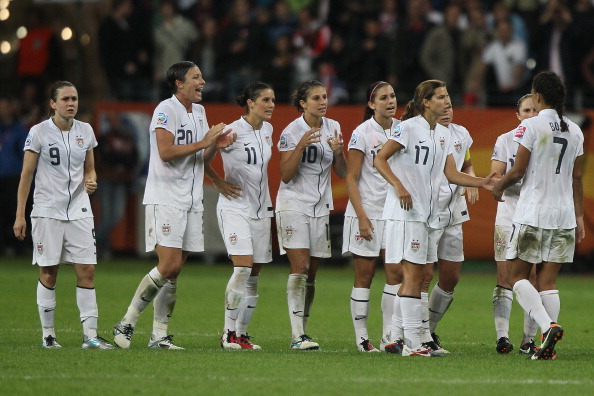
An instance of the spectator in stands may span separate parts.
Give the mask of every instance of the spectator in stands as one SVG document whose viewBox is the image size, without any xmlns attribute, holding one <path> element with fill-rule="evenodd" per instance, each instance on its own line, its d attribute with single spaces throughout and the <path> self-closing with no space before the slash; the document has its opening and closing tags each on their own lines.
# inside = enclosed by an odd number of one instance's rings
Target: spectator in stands
<svg viewBox="0 0 594 396">
<path fill-rule="evenodd" d="M 195 45 L 190 48 L 189 59 L 195 63 L 200 63 L 203 77 L 208 83 L 203 88 L 202 94 L 206 100 L 213 101 L 218 101 L 223 99 L 223 95 L 222 70 L 216 65 L 221 65 L 219 52 L 221 48 L 219 39 L 217 21 L 210 17 L 203 20 L 199 34 L 199 37 Z"/>
<path fill-rule="evenodd" d="M 294 78 L 295 84 L 312 79 L 315 75 L 313 68 L 315 59 L 322 54 L 329 44 L 331 33 L 330 29 L 323 21 L 319 20 L 312 15 L 312 11 L 308 8 L 302 8 L 298 14 L 298 25 L 293 37 L 293 45 L 295 49 L 295 58 L 294 62 L 295 70 Z"/>
<path fill-rule="evenodd" d="M 269 38 L 271 43 L 276 43 L 279 36 L 284 35 L 292 36 L 296 28 L 297 20 L 295 14 L 291 10 L 287 2 L 283 0 L 279 0 L 274 4 L 272 22 L 269 32 Z"/>
<path fill-rule="evenodd" d="M 293 77 L 293 51 L 291 38 L 288 34 L 284 34 L 277 37 L 272 57 L 268 63 L 263 69 L 263 76 L 265 76 L 267 81 L 271 84 L 275 91 L 276 103 L 288 103 L 290 98 L 291 85 Z"/>
<path fill-rule="evenodd" d="M 498 23 L 503 20 L 509 20 L 513 29 L 513 37 L 525 42 L 528 42 L 530 38 L 528 34 L 528 30 L 522 17 L 515 13 L 511 12 L 505 0 L 500 0 L 493 5 L 491 11 L 487 16 L 487 27 L 490 33 L 496 34 Z"/>
<path fill-rule="evenodd" d="M 167 71 L 170 65 L 178 62 L 187 59 L 188 51 L 198 37 L 198 33 L 194 25 L 187 19 L 177 13 L 174 4 L 172 0 L 163 0 L 160 7 L 162 21 L 154 30 L 155 53 L 154 60 L 154 80 L 160 90 L 160 98 L 164 99 L 170 96 L 170 92 L 167 85 L 166 76 Z"/>
<path fill-rule="evenodd" d="M 486 30 L 486 16 L 479 3 L 478 5 L 467 9 L 469 26 L 463 33 L 461 38 L 460 47 L 461 64 L 464 70 L 463 74 L 464 104 L 468 106 L 473 106 L 485 103 L 485 99 L 479 97 L 479 92 L 471 92 L 472 85 L 480 76 L 482 61 L 482 54 L 489 40 L 488 34 Z"/>
<path fill-rule="evenodd" d="M 17 117 L 15 104 L 13 99 L 7 96 L 0 96 L 0 201 L 2 204 L 0 206 L 0 256 L 8 253 L 12 254 L 16 253 L 20 243 L 15 239 L 11 228 L 14 218 L 14 211 L 17 205 L 17 193 L 23 161 L 23 149 L 28 129 Z"/>
</svg>

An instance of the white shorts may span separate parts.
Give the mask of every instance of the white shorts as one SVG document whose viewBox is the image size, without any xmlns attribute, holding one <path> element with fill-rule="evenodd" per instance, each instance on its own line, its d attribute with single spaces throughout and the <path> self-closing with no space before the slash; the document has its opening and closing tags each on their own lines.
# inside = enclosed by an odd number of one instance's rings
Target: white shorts
<svg viewBox="0 0 594 396">
<path fill-rule="evenodd" d="M 437 254 L 438 259 L 456 262 L 464 262 L 463 243 L 463 235 L 462 224 L 460 223 L 437 230 L 437 234 L 439 239 L 438 243 Z"/>
<path fill-rule="evenodd" d="M 256 219 L 247 217 L 240 213 L 227 210 L 219 210 L 217 214 L 219 228 L 226 247 L 227 251 L 230 256 L 237 255 L 252 255 L 254 263 L 268 263 L 272 261 L 271 224 L 271 218 Z"/>
<path fill-rule="evenodd" d="M 165 247 L 179 248 L 184 251 L 193 252 L 204 252 L 203 211 L 188 211 L 165 205 L 146 205 L 145 212 L 145 240 L 147 252 L 153 251 L 157 245 Z"/>
<path fill-rule="evenodd" d="M 494 238 L 494 256 L 496 262 L 501 262 L 506 261 L 506 257 L 507 247 L 510 239 L 512 228 L 511 226 L 495 225 Z"/>
<path fill-rule="evenodd" d="M 317 217 L 311 217 L 296 211 L 284 211 L 276 213 L 277 232 L 278 236 L 280 254 L 286 254 L 285 249 L 309 249 L 312 257 L 326 258 L 331 256 L 330 232 L 329 227 L 329 216 Z"/>
<path fill-rule="evenodd" d="M 370 219 L 374 229 L 373 237 L 371 241 L 367 241 L 360 235 L 359 228 L 358 218 L 354 216 L 345 216 L 343 231 L 343 243 L 342 254 L 350 253 L 365 257 L 380 257 L 380 250 L 386 248 L 386 244 L 384 236 L 385 225 L 385 221 L 383 220 Z"/>
<path fill-rule="evenodd" d="M 390 220 L 386 220 L 385 234 L 386 242 L 385 263 L 399 263 L 403 260 L 417 264 L 422 264 L 433 263 L 437 261 L 437 248 L 438 244 L 439 230 L 428 227 L 426 223 L 413 221 Z"/>
<path fill-rule="evenodd" d="M 506 257 L 509 261 L 518 258 L 528 263 L 537 264 L 543 262 L 566 263 L 573 262 L 575 247 L 575 229 L 544 229 L 523 224 L 513 223 L 512 230 L 511 240 L 508 245 Z"/>
<path fill-rule="evenodd" d="M 69 221 L 38 217 L 31 218 L 32 228 L 31 232 L 34 250 L 32 263 L 41 266 L 53 266 L 62 263 L 85 264 L 97 264 L 95 234 L 93 218 L 87 218 Z"/>
</svg>

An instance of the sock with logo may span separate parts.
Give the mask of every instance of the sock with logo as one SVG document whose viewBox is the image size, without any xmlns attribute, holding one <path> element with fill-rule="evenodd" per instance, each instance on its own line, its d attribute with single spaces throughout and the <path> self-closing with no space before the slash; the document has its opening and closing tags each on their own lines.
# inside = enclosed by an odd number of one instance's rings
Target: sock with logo
<svg viewBox="0 0 594 396">
<path fill-rule="evenodd" d="M 510 290 L 501 286 L 497 285 L 493 292 L 493 308 L 495 327 L 498 340 L 502 337 L 509 337 L 509 322 L 513 298 L 513 292 Z"/>
<path fill-rule="evenodd" d="M 148 305 L 155 297 L 159 291 L 168 281 L 165 277 L 164 278 L 155 266 L 143 279 L 142 279 L 135 293 L 127 312 L 121 322 L 125 324 L 129 324 L 135 326 L 141 314 Z"/>
<path fill-rule="evenodd" d="M 177 281 L 168 281 L 159 291 L 153 302 L 154 315 L 153 328 L 153 332 L 152 334 L 156 340 L 160 339 L 167 336 L 168 325 L 176 304 L 177 288 Z"/>
<path fill-rule="evenodd" d="M 232 331 L 236 331 L 236 321 L 239 315 L 242 301 L 247 282 L 251 273 L 251 268 L 243 266 L 235 266 L 231 277 L 230 278 L 225 291 L 225 311 L 224 332 Z"/>
<path fill-rule="evenodd" d="M 402 314 L 402 323 L 404 334 L 404 340 L 407 346 L 412 349 L 418 349 L 421 345 L 420 335 L 423 307 L 422 309 L 421 298 L 408 296 L 400 296 L 400 303 Z"/>
<path fill-rule="evenodd" d="M 307 274 L 290 274 L 288 278 L 287 287 L 287 295 L 289 314 L 292 331 L 292 337 L 295 339 L 304 334 L 303 320 L 305 305 L 305 286 L 307 278 Z"/>
<path fill-rule="evenodd" d="M 37 302 L 41 325 L 42 325 L 43 339 L 50 335 L 55 338 L 54 320 L 55 316 L 56 298 L 55 288 L 49 288 L 42 284 L 39 279 L 37 286 Z"/>
<path fill-rule="evenodd" d="M 428 307 L 429 313 L 429 317 L 430 333 L 434 333 L 437 326 L 439 322 L 443 317 L 445 313 L 451 304 L 453 300 L 453 292 L 447 292 L 440 288 L 438 283 L 436 283 L 429 297 L 429 303 Z"/>
<path fill-rule="evenodd" d="M 369 310 L 370 288 L 357 288 L 353 287 L 352 289 L 350 305 L 352 318 L 355 331 L 356 342 L 358 346 L 363 341 L 369 339 L 367 325 L 367 321 Z"/>
<path fill-rule="evenodd" d="M 76 291 L 76 297 L 77 303 L 80 313 L 80 319 L 82 324 L 84 336 L 88 339 L 97 337 L 97 331 L 98 309 L 96 299 L 96 292 L 94 288 L 86 288 L 77 286 Z"/>
<path fill-rule="evenodd" d="M 392 326 L 392 318 L 394 310 L 394 306 L 395 298 L 400 287 L 400 284 L 396 285 L 392 285 L 385 283 L 383 291 L 381 301 L 381 307 L 383 323 L 382 330 L 382 342 L 387 342 L 389 339 L 390 330 Z"/>
<path fill-rule="evenodd" d="M 529 312 L 531 317 L 537 322 L 543 333 L 549 329 L 552 319 L 548 314 L 544 306 L 543 305 L 541 297 L 538 292 L 530 282 L 526 279 L 521 279 L 513 285 L 513 292 L 515 293 L 517 301 L 525 311 Z"/>
<path fill-rule="evenodd" d="M 243 300 L 241 305 L 239 315 L 236 321 L 236 329 L 238 336 L 247 335 L 247 328 L 251 320 L 258 301 L 258 294 L 257 290 L 258 286 L 259 276 L 250 276 L 248 279 L 244 294 Z"/>
</svg>

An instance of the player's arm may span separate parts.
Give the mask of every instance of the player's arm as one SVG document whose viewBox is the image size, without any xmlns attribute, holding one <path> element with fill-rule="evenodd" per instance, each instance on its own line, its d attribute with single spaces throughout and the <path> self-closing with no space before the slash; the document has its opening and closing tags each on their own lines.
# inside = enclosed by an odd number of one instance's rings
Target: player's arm
<svg viewBox="0 0 594 396">
<path fill-rule="evenodd" d="M 205 174 L 213 183 L 218 192 L 228 199 L 238 198 L 241 194 L 242 186 L 233 185 L 229 183 L 218 175 L 218 174 L 211 165 L 209 160 L 209 162 L 205 162 L 204 168 Z"/>
<path fill-rule="evenodd" d="M 531 152 L 527 148 L 520 144 L 516 156 L 514 164 L 510 170 L 496 184 L 493 189 L 493 195 L 496 200 L 501 201 L 501 196 L 506 189 L 520 181 L 524 176 L 531 156 Z"/>
<path fill-rule="evenodd" d="M 92 148 L 86 152 L 86 155 L 84 165 L 84 177 L 85 191 L 89 194 L 94 193 L 97 189 L 97 176 L 95 168 L 94 153 Z"/>
<path fill-rule="evenodd" d="M 376 156 L 374 162 L 375 167 L 383 178 L 394 188 L 399 200 L 401 208 L 408 210 L 412 209 L 413 204 L 411 195 L 406 189 L 398 178 L 393 172 L 387 160 L 392 157 L 396 153 L 404 148 L 403 145 L 393 140 L 389 139 Z"/>
<path fill-rule="evenodd" d="M 470 187 L 484 188 L 488 190 L 492 190 L 493 178 L 494 174 L 492 173 L 485 178 L 475 177 L 457 170 L 455 160 L 452 154 L 448 154 L 445 165 L 444 170 L 446 177 L 450 183 L 456 184 L 461 186 Z"/>
<path fill-rule="evenodd" d="M 464 161 L 461 168 L 461 172 L 472 176 L 476 176 L 472 163 L 469 150 L 467 150 Z M 479 199 L 478 189 L 474 187 L 466 187 L 465 190 L 469 202 L 472 204 L 476 203 Z"/>
<path fill-rule="evenodd" d="M 37 166 L 39 157 L 39 153 L 27 150 L 24 154 L 23 166 L 17 193 L 17 206 L 14 226 L 12 227 L 16 238 L 20 240 L 24 240 L 26 233 L 25 210 L 35 170 Z"/>
<path fill-rule="evenodd" d="M 334 129 L 334 135 L 333 139 L 328 139 L 328 142 L 331 148 L 333 155 L 333 160 L 332 164 L 335 172 L 341 178 L 345 177 L 347 170 L 347 163 L 346 158 L 344 153 L 342 136 Z"/>
<path fill-rule="evenodd" d="M 162 161 L 167 162 L 185 157 L 217 144 L 226 145 L 225 147 L 232 143 L 227 141 L 234 138 L 228 134 L 232 131 L 230 129 L 223 133 L 225 124 L 221 123 L 210 128 L 201 141 L 193 143 L 177 145 L 175 144 L 175 135 L 163 128 L 156 128 L 155 132 L 159 155 Z M 208 155 L 205 152 L 205 157 Z"/>
<path fill-rule="evenodd" d="M 302 137 L 296 146 L 294 150 L 282 151 L 280 153 L 280 166 L 281 180 L 285 183 L 289 183 L 294 178 L 298 171 L 304 149 L 311 144 L 318 143 L 320 142 L 320 128 L 310 128 Z"/>
<path fill-rule="evenodd" d="M 360 178 L 362 166 L 364 161 L 365 155 L 362 151 L 355 149 L 350 149 L 348 161 L 346 164 L 346 186 L 349 199 L 356 213 L 359 224 L 359 229 L 361 236 L 367 240 L 371 240 L 374 229 L 371 222 L 367 216 L 362 204 L 358 183 Z"/>
<path fill-rule="evenodd" d="M 583 204 L 583 186 L 582 182 L 583 162 L 583 155 L 580 155 L 575 159 L 572 177 L 573 179 L 573 199 L 577 225 L 575 238 L 577 243 L 580 243 L 585 236 L 585 234 Z"/>
</svg>

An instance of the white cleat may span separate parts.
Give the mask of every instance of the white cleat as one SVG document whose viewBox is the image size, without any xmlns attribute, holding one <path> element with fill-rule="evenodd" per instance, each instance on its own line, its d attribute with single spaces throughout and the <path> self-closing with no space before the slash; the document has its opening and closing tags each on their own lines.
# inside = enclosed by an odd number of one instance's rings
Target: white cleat
<svg viewBox="0 0 594 396">
<path fill-rule="evenodd" d="M 103 337 L 98 336 L 91 338 L 84 336 L 83 341 L 81 348 L 84 349 L 110 350 L 115 349 L 115 347 L 107 342 Z"/>
<path fill-rule="evenodd" d="M 169 335 L 158 339 L 153 335 L 151 335 L 151 338 L 148 344 L 148 349 L 161 349 L 180 350 L 184 350 L 185 348 L 175 345 L 172 341 L 173 335 Z"/>
<path fill-rule="evenodd" d="M 118 347 L 124 349 L 130 348 L 131 340 L 134 331 L 134 327 L 130 324 L 125 324 L 119 321 L 114 327 L 113 333 L 114 335 L 114 344 Z"/>
<path fill-rule="evenodd" d="M 57 341 L 55 337 L 51 335 L 46 336 L 48 337 L 43 338 L 42 346 L 43 348 L 52 349 L 58 349 L 63 347 L 61 345 L 57 343 Z"/>
</svg>

